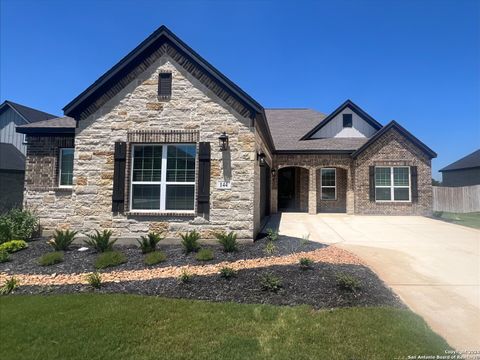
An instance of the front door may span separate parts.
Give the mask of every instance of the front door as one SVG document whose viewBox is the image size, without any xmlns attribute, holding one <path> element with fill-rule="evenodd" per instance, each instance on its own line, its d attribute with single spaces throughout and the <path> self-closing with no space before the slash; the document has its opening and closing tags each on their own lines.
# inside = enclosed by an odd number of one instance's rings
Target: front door
<svg viewBox="0 0 480 360">
<path fill-rule="evenodd" d="M 292 167 L 287 168 L 283 168 L 278 171 L 278 207 L 280 211 L 292 211 L 297 209 L 298 207 L 295 194 L 296 194 L 296 168 Z"/>
</svg>

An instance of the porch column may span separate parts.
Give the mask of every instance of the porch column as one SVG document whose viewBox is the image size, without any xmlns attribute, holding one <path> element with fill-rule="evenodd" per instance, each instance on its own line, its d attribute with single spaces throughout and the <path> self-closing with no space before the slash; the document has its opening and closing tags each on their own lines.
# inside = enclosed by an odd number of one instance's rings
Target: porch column
<svg viewBox="0 0 480 360">
<path fill-rule="evenodd" d="M 317 197 L 316 176 L 316 172 L 317 172 L 315 168 L 310 168 L 309 171 L 309 181 L 308 202 L 308 213 L 313 215 L 317 213 Z"/>
<path fill-rule="evenodd" d="M 347 170 L 347 183 L 346 204 L 346 210 L 347 214 L 352 215 L 354 214 L 354 199 L 353 178 L 353 172 L 351 167 L 350 166 Z"/>
<path fill-rule="evenodd" d="M 278 169 L 274 167 L 271 168 L 275 171 L 273 175 L 272 173 L 271 180 L 271 194 L 270 198 L 271 202 L 270 207 L 271 213 L 273 214 L 278 212 Z"/>
</svg>

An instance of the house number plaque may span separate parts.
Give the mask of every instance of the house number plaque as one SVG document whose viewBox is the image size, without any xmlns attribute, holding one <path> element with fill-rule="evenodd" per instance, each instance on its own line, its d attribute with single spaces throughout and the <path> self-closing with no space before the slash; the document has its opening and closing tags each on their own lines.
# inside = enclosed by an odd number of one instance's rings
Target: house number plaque
<svg viewBox="0 0 480 360">
<path fill-rule="evenodd" d="M 219 180 L 218 179 L 216 188 L 219 189 L 231 189 L 231 181 L 229 180 Z"/>
</svg>

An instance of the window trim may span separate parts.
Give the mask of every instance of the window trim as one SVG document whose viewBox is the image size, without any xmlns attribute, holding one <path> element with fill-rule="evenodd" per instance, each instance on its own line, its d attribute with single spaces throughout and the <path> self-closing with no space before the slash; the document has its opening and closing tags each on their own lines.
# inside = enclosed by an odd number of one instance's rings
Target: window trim
<svg viewBox="0 0 480 360">
<path fill-rule="evenodd" d="M 72 184 L 70 185 L 63 185 L 61 184 L 62 172 L 62 164 L 63 154 L 63 150 L 72 150 L 74 155 L 74 153 L 75 151 L 73 147 L 62 147 L 64 148 L 59 148 L 59 156 L 58 175 L 58 187 L 61 188 L 65 188 L 69 189 L 73 188 L 73 162 L 72 165 Z M 73 161 L 74 163 L 74 158 Z"/>
<path fill-rule="evenodd" d="M 323 201 L 335 201 L 339 200 L 337 198 L 337 173 L 336 168 L 327 167 L 325 168 L 320 168 L 320 199 Z M 324 170 L 334 170 L 335 178 L 335 184 L 334 186 L 328 185 L 323 185 L 323 181 L 322 172 Z M 323 196 L 323 188 L 334 188 L 334 192 L 335 196 L 334 199 L 324 199 Z"/>
<path fill-rule="evenodd" d="M 375 202 L 382 203 L 393 203 L 391 202 L 400 203 L 412 203 L 412 196 L 411 175 L 411 171 L 410 166 L 375 166 L 374 184 L 375 190 Z M 396 187 L 394 184 L 394 168 L 408 168 L 408 186 L 403 185 L 401 186 L 397 185 Z M 388 186 L 383 185 L 379 186 L 376 185 L 376 170 L 379 168 L 386 168 L 390 169 L 390 180 L 391 184 Z M 407 188 L 410 190 L 408 191 L 409 199 L 407 200 L 395 200 L 394 195 L 394 189 Z M 381 200 L 377 199 L 376 188 L 390 188 L 390 200 Z"/>
<path fill-rule="evenodd" d="M 145 213 L 168 214 L 174 213 L 183 214 L 187 213 L 190 214 L 195 214 L 196 208 L 195 200 L 196 196 L 196 185 L 197 171 L 196 167 L 197 157 L 197 153 L 196 144 L 192 143 L 136 143 L 131 145 L 130 154 L 130 168 L 129 201 L 129 211 L 133 213 Z M 195 146 L 195 180 L 192 182 L 172 182 L 166 181 L 167 169 L 167 152 L 168 146 L 183 146 L 181 145 Z M 146 181 L 133 181 L 134 152 L 135 146 L 162 146 L 161 175 L 160 181 L 144 182 Z M 194 185 L 194 209 L 190 210 L 169 210 L 165 208 L 166 204 L 166 193 L 167 185 Z M 160 185 L 160 196 L 159 200 L 160 204 L 160 209 L 133 209 L 133 185 Z"/>
</svg>

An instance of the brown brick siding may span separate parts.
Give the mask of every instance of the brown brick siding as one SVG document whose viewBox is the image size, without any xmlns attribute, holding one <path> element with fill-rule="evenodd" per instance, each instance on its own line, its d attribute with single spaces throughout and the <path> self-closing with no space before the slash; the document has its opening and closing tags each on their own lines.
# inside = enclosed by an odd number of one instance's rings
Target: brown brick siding
<svg viewBox="0 0 480 360">
<path fill-rule="evenodd" d="M 347 183 L 347 171 L 341 168 L 336 168 L 336 200 L 321 200 L 321 178 L 320 169 L 316 172 L 317 192 L 317 212 L 346 212 L 346 205 Z"/>
</svg>

